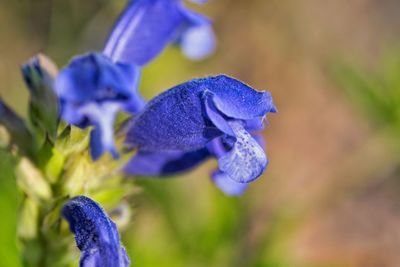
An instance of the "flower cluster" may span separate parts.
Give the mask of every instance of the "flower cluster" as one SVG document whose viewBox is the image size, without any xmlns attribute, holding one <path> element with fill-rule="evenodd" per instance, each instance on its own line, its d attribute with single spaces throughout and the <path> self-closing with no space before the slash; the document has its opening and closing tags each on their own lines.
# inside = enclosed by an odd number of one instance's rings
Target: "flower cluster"
<svg viewBox="0 0 400 267">
<path fill-rule="evenodd" d="M 64 162 L 63 154 L 58 152 L 71 137 L 71 127 L 90 130 L 89 148 L 92 160 L 97 161 L 106 153 L 110 153 L 115 160 L 127 151 L 119 148 L 115 139 L 115 120 L 120 111 L 129 114 L 129 119 L 123 124 L 124 144 L 133 155 L 121 170 L 125 176 L 170 176 L 190 170 L 210 158 L 217 158 L 219 168 L 212 173 L 212 181 L 227 195 L 241 195 L 249 184 L 262 174 L 268 163 L 262 139 L 255 134 L 264 128 L 267 114 L 276 111 L 270 93 L 257 91 L 240 81 L 225 75 L 213 76 L 187 81 L 168 90 L 147 102 L 139 94 L 139 82 L 142 68 L 156 57 L 169 44 L 178 45 L 189 59 L 198 60 L 203 59 L 214 51 L 216 43 L 210 20 L 184 6 L 183 0 L 131 0 L 114 26 L 102 51 L 92 52 L 74 57 L 69 64 L 59 71 L 49 59 L 43 56 L 36 57 L 23 66 L 23 73 L 31 94 L 31 121 L 36 130 L 33 134 L 24 123 L 0 100 L 0 123 L 6 127 L 23 154 L 29 157 L 51 177 L 56 177 L 68 167 Z M 69 223 L 78 247 L 82 252 L 80 266 L 129 266 L 129 260 L 125 251 L 121 246 L 116 226 L 97 203 L 87 197 L 79 196 L 67 201 L 62 210 L 62 215 Z M 50 147 L 47 159 L 34 156 L 43 152 L 41 147 Z M 41 137 L 39 142 L 28 144 L 26 140 L 35 139 L 32 135 Z M 191 0 L 201 4 L 206 0 Z M 69 191 L 69 195 L 75 195 L 74 191 Z M 58 129 L 63 124 L 61 134 Z"/>
</svg>

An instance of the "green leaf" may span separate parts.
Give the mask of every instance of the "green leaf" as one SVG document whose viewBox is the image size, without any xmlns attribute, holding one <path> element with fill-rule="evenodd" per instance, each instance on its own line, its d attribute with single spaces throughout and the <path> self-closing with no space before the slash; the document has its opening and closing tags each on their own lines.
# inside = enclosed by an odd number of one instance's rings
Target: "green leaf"
<svg viewBox="0 0 400 267">
<path fill-rule="evenodd" d="M 0 177 L 0 207 L 2 218 L 0 221 L 0 228 L 2 231 L 0 241 L 0 259 L 1 257 L 0 266 L 3 267 L 20 267 L 21 265 L 17 244 L 16 231 L 17 231 L 16 227 L 18 220 L 18 193 L 13 173 L 14 163 L 11 156 L 4 149 L 0 149 L 0 168 L 1 172 Z"/>
</svg>

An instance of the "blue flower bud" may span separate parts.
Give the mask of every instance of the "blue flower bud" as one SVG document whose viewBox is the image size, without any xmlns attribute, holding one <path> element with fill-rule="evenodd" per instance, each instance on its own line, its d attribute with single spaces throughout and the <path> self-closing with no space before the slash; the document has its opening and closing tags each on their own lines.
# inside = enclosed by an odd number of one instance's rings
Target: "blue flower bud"
<svg viewBox="0 0 400 267">
<path fill-rule="evenodd" d="M 74 233 L 77 246 L 81 252 L 80 267 L 126 267 L 131 264 L 125 250 L 121 245 L 118 232 L 115 224 L 107 215 L 100 205 L 89 198 L 84 196 L 78 196 L 68 201 L 62 209 L 62 215 L 69 223 L 71 231 Z"/>
</svg>

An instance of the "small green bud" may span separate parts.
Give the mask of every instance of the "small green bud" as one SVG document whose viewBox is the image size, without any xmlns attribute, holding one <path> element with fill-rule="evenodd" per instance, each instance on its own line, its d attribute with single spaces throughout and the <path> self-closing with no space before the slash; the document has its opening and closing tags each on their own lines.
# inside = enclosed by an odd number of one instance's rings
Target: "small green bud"
<svg viewBox="0 0 400 267">
<path fill-rule="evenodd" d="M 49 184 L 38 169 L 26 158 L 22 158 L 18 164 L 16 168 L 16 172 L 17 182 L 18 186 L 31 198 L 38 201 L 43 200 L 49 200 L 52 196 L 52 192 Z"/>
<path fill-rule="evenodd" d="M 20 218 L 18 226 L 18 235 L 19 237 L 27 240 L 32 239 L 33 239 L 37 236 L 38 232 L 38 224 L 39 208 L 36 202 L 32 199 L 28 197 L 23 200 L 20 216 Z"/>
<path fill-rule="evenodd" d="M 37 134 L 42 138 L 48 135 L 53 142 L 56 140 L 58 123 L 59 110 L 58 101 L 54 91 L 54 81 L 58 71 L 54 63 L 46 56 L 41 53 L 22 66 L 22 73 L 26 83 L 30 91 L 29 113 L 31 122 L 35 129 Z"/>
</svg>

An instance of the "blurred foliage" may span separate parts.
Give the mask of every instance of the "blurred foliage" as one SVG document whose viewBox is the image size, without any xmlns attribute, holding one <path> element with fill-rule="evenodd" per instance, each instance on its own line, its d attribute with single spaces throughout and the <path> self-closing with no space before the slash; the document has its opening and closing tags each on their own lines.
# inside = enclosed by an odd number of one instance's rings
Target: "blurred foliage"
<svg viewBox="0 0 400 267">
<path fill-rule="evenodd" d="M 390 50 L 382 57 L 380 62 L 373 69 L 369 69 L 359 66 L 342 62 L 333 64 L 332 73 L 335 80 L 344 91 L 350 102 L 356 105 L 359 110 L 372 125 L 381 130 L 383 129 L 398 137 L 400 133 L 400 52 L 397 50 Z"/>
<path fill-rule="evenodd" d="M 18 202 L 19 204 L 15 177 L 13 173 L 13 169 L 15 164 L 13 160 L 7 151 L 1 148 L 0 149 L 0 209 L 2 218 L 0 221 L 1 236 L 0 241 L 0 267 L 20 267 L 21 265 L 19 252 L 17 246 L 17 226 Z"/>
</svg>

